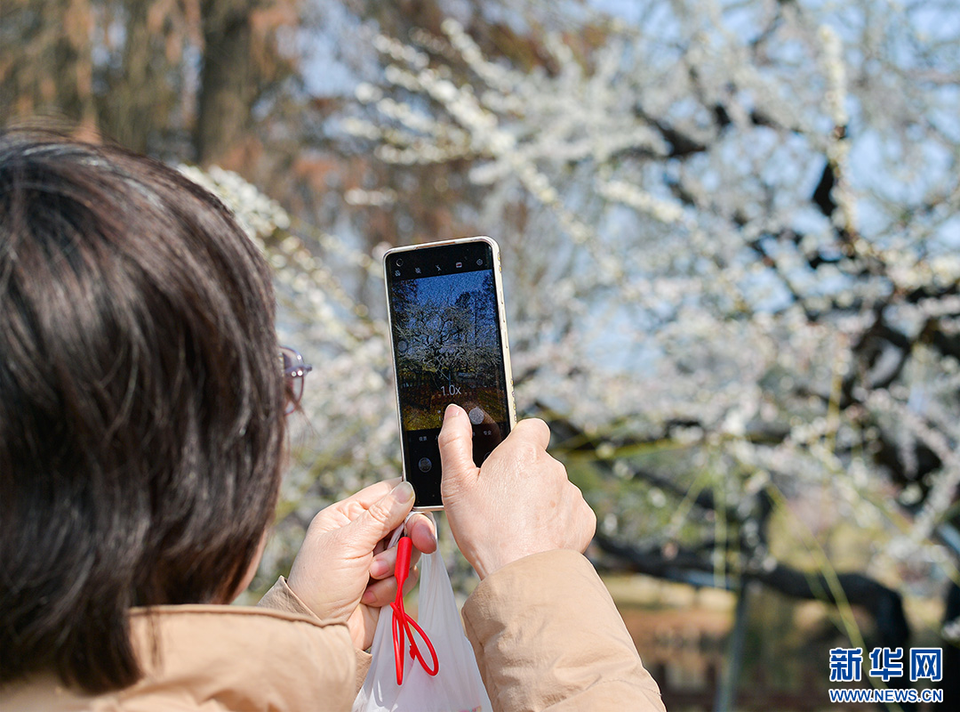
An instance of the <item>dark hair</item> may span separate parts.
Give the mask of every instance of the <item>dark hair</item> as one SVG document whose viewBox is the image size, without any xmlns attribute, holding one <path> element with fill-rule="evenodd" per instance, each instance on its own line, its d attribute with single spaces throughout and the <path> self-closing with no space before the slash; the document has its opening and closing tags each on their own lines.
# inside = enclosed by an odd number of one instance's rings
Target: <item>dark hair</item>
<svg viewBox="0 0 960 712">
<path fill-rule="evenodd" d="M 168 166 L 117 148 L 76 143 L 60 136 L 22 131 L 0 132 L 0 596 L 0 684 L 39 670 L 54 670 L 64 682 L 94 693 L 126 687 L 142 675 L 129 638 L 128 610 L 131 606 L 222 601 L 237 590 L 274 512 L 279 484 L 283 437 L 284 386 L 279 364 L 270 273 L 263 257 L 219 201 Z"/>
</svg>

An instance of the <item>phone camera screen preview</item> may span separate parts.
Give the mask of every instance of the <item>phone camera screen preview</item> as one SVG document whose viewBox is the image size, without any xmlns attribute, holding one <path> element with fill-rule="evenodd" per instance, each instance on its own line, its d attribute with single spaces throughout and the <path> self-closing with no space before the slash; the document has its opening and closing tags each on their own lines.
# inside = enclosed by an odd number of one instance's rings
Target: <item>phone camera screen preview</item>
<svg viewBox="0 0 960 712">
<path fill-rule="evenodd" d="M 437 440 L 446 406 L 454 402 L 465 409 L 473 425 L 474 461 L 479 465 L 509 431 L 507 388 L 492 247 L 480 241 L 402 252 L 387 258 L 387 276 L 406 474 L 417 490 L 417 506 L 439 506 L 440 464 Z"/>
</svg>

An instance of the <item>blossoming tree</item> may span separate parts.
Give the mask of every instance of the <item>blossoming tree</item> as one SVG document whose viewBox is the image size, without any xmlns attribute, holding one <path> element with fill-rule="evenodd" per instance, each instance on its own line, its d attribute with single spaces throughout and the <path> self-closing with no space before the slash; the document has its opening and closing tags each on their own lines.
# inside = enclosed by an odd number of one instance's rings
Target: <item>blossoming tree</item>
<svg viewBox="0 0 960 712">
<path fill-rule="evenodd" d="M 954 255 L 960 224 L 957 28 L 947 5 L 910 5 L 864 0 L 835 9 L 758 1 L 741 3 L 651 2 L 635 17 L 590 16 L 589 33 L 533 32 L 538 61 L 528 66 L 486 53 L 462 24 L 448 18 L 437 32 L 414 30 L 409 37 L 369 36 L 383 60 L 382 73 L 361 84 L 332 131 L 344 151 L 369 152 L 395 170 L 396 183 L 352 189 L 344 198 L 357 210 L 403 220 L 426 179 L 446 185 L 459 222 L 501 241 L 519 409 L 552 422 L 555 453 L 566 461 L 600 515 L 599 560 L 675 580 L 739 590 L 752 580 L 793 596 L 824 599 L 839 606 L 841 627 L 855 644 L 864 641 L 850 614 L 851 603 L 873 612 L 882 645 L 900 646 L 910 632 L 898 592 L 904 575 L 960 582 L 954 562 L 960 546 L 954 505 L 960 476 L 957 384 L 960 380 L 960 260 Z M 312 343 L 317 379 L 307 398 L 309 433 L 297 437 L 299 465 L 287 484 L 285 514 L 311 510 L 313 502 L 396 472 L 398 452 L 378 255 L 302 225 L 260 231 L 284 287 L 286 327 Z M 835 531 L 858 543 L 856 557 L 836 555 L 828 542 Z"/>
</svg>

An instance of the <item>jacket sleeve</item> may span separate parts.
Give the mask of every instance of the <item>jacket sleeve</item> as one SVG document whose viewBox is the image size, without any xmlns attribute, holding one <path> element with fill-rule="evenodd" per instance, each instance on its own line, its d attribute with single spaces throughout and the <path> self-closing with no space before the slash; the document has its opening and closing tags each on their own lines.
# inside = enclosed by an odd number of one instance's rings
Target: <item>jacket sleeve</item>
<svg viewBox="0 0 960 712">
<path fill-rule="evenodd" d="M 305 603 L 304 604 L 287 584 L 285 577 L 280 576 L 278 580 L 257 604 L 257 606 L 308 616 L 320 620 Z M 371 664 L 371 654 L 361 650 L 355 650 L 356 659 L 355 692 L 359 692 Z"/>
<path fill-rule="evenodd" d="M 553 551 L 529 556 L 506 566 L 483 580 L 462 608 L 466 633 L 473 646 L 483 680 L 496 712 L 535 711 L 547 710 L 551 712 L 629 710 L 636 712 L 665 712 L 657 684 L 643 666 L 635 646 L 609 594 L 589 560 L 574 551 Z"/>
</svg>

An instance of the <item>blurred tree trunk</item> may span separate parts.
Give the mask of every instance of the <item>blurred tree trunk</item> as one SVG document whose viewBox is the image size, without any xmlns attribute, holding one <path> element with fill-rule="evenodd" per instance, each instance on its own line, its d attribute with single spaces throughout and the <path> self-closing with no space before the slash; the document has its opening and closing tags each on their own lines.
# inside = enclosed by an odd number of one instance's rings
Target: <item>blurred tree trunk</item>
<svg viewBox="0 0 960 712">
<path fill-rule="evenodd" d="M 60 93 L 57 104 L 62 107 L 69 117 L 86 127 L 93 127 L 97 124 L 93 97 L 92 84 L 91 31 L 93 22 L 89 0 L 65 0 L 60 3 L 63 21 L 63 32 L 55 48 L 55 72 L 65 79 L 59 85 Z"/>
<path fill-rule="evenodd" d="M 204 54 L 195 133 L 196 156 L 200 165 L 213 163 L 238 144 L 251 127 L 250 111 L 257 95 L 257 86 L 252 49 L 253 32 L 251 15 L 257 4 L 256 0 L 204 0 L 201 4 L 204 46 Z"/>
<path fill-rule="evenodd" d="M 89 0 L 49 0 L 45 2 L 19 3 L 0 0 L 0 46 L 7 48 L 0 61 L 0 119 L 4 122 L 44 115 L 87 127 L 96 126 L 96 114 L 93 93 L 91 46 L 92 13 Z"/>
<path fill-rule="evenodd" d="M 733 627 L 728 640 L 726 658 L 726 667 L 722 672 L 720 680 L 717 686 L 714 708 L 714 712 L 727 712 L 732 709 L 736 700 L 737 687 L 743 667 L 744 653 L 748 624 L 748 609 L 750 592 L 750 582 L 742 582 L 737 591 L 737 600 L 735 608 Z"/>
<path fill-rule="evenodd" d="M 104 111 L 102 115 L 102 127 L 105 133 L 124 146 L 141 153 L 147 153 L 151 133 L 164 127 L 167 122 L 164 109 L 167 103 L 160 98 L 169 92 L 162 68 L 158 67 L 152 48 L 155 33 L 148 23 L 148 2 L 128 2 L 126 6 L 125 39 L 123 50 L 123 76 L 117 78 L 110 93 L 104 96 Z"/>
</svg>

